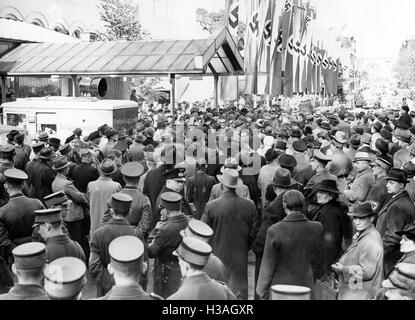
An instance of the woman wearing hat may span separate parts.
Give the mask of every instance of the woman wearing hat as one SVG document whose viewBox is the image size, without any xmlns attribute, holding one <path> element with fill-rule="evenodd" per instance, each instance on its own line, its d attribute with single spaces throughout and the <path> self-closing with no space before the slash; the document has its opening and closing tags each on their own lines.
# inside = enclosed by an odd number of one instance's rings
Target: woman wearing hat
<svg viewBox="0 0 415 320">
<path fill-rule="evenodd" d="M 312 189 L 316 191 L 318 207 L 313 210 L 310 214 L 313 221 L 318 221 L 323 225 L 324 233 L 324 247 L 323 251 L 324 255 L 324 271 L 327 276 L 331 273 L 331 265 L 339 259 L 343 251 L 342 245 L 343 240 L 347 246 L 351 244 L 352 240 L 352 223 L 346 213 L 347 211 L 347 207 L 343 205 L 337 200 L 340 193 L 335 180 L 324 180 L 313 186 Z"/>
<path fill-rule="evenodd" d="M 339 284 L 339 300 L 366 300 L 374 298 L 377 290 L 380 288 L 383 278 L 383 245 L 381 237 L 373 224 L 376 214 L 372 202 L 365 202 L 357 204 L 350 215 L 356 228 L 357 232 L 353 237 L 353 242 L 345 252 L 337 263 L 332 265 L 333 270 L 337 273 Z"/>
</svg>

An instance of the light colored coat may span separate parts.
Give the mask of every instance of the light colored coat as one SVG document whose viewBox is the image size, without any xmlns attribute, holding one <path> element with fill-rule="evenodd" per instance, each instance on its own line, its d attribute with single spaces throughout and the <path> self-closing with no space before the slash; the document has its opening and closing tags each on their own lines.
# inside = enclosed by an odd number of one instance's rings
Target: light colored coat
<svg viewBox="0 0 415 320">
<path fill-rule="evenodd" d="M 403 165 L 404 165 L 410 161 L 411 161 L 411 155 L 407 148 L 405 147 L 403 147 L 394 154 L 393 159 L 394 168 L 401 169 Z"/>
<path fill-rule="evenodd" d="M 340 259 L 339 262 L 345 267 L 343 272 L 339 274 L 339 300 L 366 300 L 373 299 L 383 280 L 383 245 L 381 236 L 373 225 L 356 237 L 356 234 L 353 242 Z M 354 270 L 361 270 L 362 281 L 352 275 Z"/>
<path fill-rule="evenodd" d="M 101 227 L 102 227 L 103 223 L 104 212 L 105 212 L 108 199 L 110 199 L 113 194 L 121 191 L 123 189 L 119 183 L 115 182 L 109 177 L 102 176 L 97 180 L 89 183 L 87 190 L 87 196 L 89 200 L 90 206 L 91 229 L 90 232 L 91 239 L 94 232 Z"/>
<path fill-rule="evenodd" d="M 218 183 L 212 187 L 211 194 L 209 199 L 209 203 L 210 202 L 217 199 L 221 197 L 225 191 L 224 190 L 221 183 Z M 242 185 L 236 189 L 236 193 L 241 197 L 246 199 L 250 199 L 250 196 L 249 189 L 246 185 Z"/>
<path fill-rule="evenodd" d="M 276 172 L 280 167 L 277 161 L 276 160 L 271 163 L 262 167 L 259 174 L 258 181 L 258 188 L 261 190 L 262 208 L 265 208 L 266 204 L 266 192 L 268 185 L 272 183 Z"/>
<path fill-rule="evenodd" d="M 357 201 L 364 202 L 366 199 L 369 192 L 371 188 L 375 183 L 375 179 L 372 172 L 370 167 L 362 172 L 358 173 L 355 178 L 353 182 L 350 186 L 349 189 L 344 191 L 344 195 L 345 195 L 348 201 L 353 202 Z"/>
</svg>

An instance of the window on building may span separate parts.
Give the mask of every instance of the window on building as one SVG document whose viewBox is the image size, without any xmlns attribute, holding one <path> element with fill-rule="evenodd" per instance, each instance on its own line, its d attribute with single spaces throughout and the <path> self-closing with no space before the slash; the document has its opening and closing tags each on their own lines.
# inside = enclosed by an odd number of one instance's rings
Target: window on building
<svg viewBox="0 0 415 320">
<path fill-rule="evenodd" d="M 63 26 L 62 25 L 58 25 L 54 27 L 53 30 L 60 33 L 64 34 L 69 35 L 69 31 Z"/>
<path fill-rule="evenodd" d="M 42 27 L 46 27 L 45 26 L 42 21 L 41 21 L 38 19 L 34 19 L 31 23 L 38 26 Z"/>
<path fill-rule="evenodd" d="M 82 32 L 79 30 L 75 30 L 72 35 L 74 37 L 80 39 L 81 35 L 80 33 Z"/>
</svg>

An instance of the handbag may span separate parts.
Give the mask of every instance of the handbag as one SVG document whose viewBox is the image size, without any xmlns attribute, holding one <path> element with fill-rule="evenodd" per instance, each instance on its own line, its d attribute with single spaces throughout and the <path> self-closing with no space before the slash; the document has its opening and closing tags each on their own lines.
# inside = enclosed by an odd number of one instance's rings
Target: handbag
<svg viewBox="0 0 415 320">
<path fill-rule="evenodd" d="M 321 279 L 317 279 L 315 283 L 315 294 L 316 300 L 337 300 L 339 291 L 338 288 L 334 274 L 326 276 L 325 276 Z"/>
</svg>

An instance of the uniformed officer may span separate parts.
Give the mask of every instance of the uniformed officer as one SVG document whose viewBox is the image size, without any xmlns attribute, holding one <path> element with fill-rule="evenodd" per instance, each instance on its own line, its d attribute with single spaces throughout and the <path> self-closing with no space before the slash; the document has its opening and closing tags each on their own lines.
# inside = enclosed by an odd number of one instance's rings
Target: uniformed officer
<svg viewBox="0 0 415 320">
<path fill-rule="evenodd" d="M 236 298 L 227 286 L 216 281 L 210 278 L 203 270 L 213 249 L 205 242 L 194 237 L 185 237 L 177 250 L 173 254 L 177 256 L 179 260 L 180 269 L 184 280 L 179 290 L 167 299 L 171 300 L 236 300 Z"/>
<path fill-rule="evenodd" d="M 55 260 L 47 265 L 44 272 L 44 288 L 50 300 L 81 300 L 82 290 L 87 282 L 86 275 L 86 264 L 81 260 L 74 257 L 63 257 Z"/>
<path fill-rule="evenodd" d="M 14 165 L 14 161 L 13 159 L 16 154 L 14 145 L 8 144 L 7 144 L 0 147 L 1 157 L 2 155 L 2 160 L 0 160 L 0 207 L 6 204 L 9 200 L 9 195 L 6 189 L 5 188 L 5 184 L 6 180 L 4 176 L 4 172 L 9 169 L 12 169 Z"/>
<path fill-rule="evenodd" d="M 148 265 L 143 259 L 144 249 L 144 245 L 141 240 L 134 236 L 122 236 L 113 240 L 110 244 L 108 249 L 111 261 L 108 267 L 108 272 L 113 275 L 115 284 L 105 297 L 100 298 L 104 300 L 163 300 L 161 297 L 152 293 L 150 294 L 146 293 L 142 288 L 140 284 L 140 279 L 141 275 L 146 273 Z"/>
<path fill-rule="evenodd" d="M 143 240 L 143 238 L 139 230 L 129 224 L 126 218 L 131 210 L 132 199 L 129 195 L 122 193 L 117 193 L 112 196 L 111 203 L 112 219 L 108 221 L 108 223 L 94 232 L 91 241 L 91 254 L 89 264 L 92 277 L 97 280 L 97 297 L 102 297 L 111 289 L 114 284 L 114 279 L 108 272 L 107 267 L 110 262 L 109 247 L 110 243 L 116 238 L 121 235 L 131 235 Z M 141 285 L 145 285 L 147 284 L 142 282 L 147 279 L 143 276 Z M 144 255 L 145 255 L 144 259 L 147 259 L 147 251 Z"/>
<path fill-rule="evenodd" d="M 208 243 L 214 233 L 212 229 L 205 223 L 199 220 L 191 219 L 186 229 L 182 230 L 180 233 L 182 237 L 194 237 Z M 209 277 L 215 280 L 222 282 L 226 282 L 226 269 L 222 261 L 215 255 L 211 252 L 207 263 L 203 270 Z"/>
<path fill-rule="evenodd" d="M 34 211 L 45 208 L 40 201 L 36 199 L 28 198 L 22 193 L 24 181 L 28 179 L 28 175 L 24 172 L 18 169 L 7 169 L 3 174 L 6 181 L 6 188 L 10 196 L 10 200 L 7 204 L 0 208 L 0 253 L 5 259 L 7 262 L 11 256 L 11 251 L 18 245 L 32 241 L 32 229 L 35 219 Z"/>
<path fill-rule="evenodd" d="M 75 257 L 85 262 L 86 260 L 83 250 L 77 242 L 70 239 L 68 235 L 63 233 L 62 228 L 62 213 L 61 215 L 62 208 L 58 207 L 56 208 L 40 210 L 35 211 L 36 216 L 35 220 L 35 224 L 39 226 L 39 233 L 45 241 L 47 252 L 47 262 L 50 263 L 55 260 L 62 257 Z"/>
<path fill-rule="evenodd" d="M 43 272 L 46 262 L 46 249 L 44 244 L 37 242 L 32 242 L 23 244 L 13 249 L 12 253 L 14 258 L 14 263 L 12 266 L 12 270 L 17 278 L 17 282 L 9 292 L 0 296 L 0 300 L 47 300 L 47 296 L 41 284 L 43 280 Z"/>
<path fill-rule="evenodd" d="M 188 216 L 193 216 L 193 212 L 191 208 L 189 203 L 183 195 L 184 185 L 186 181 L 185 175 L 186 173 L 186 168 L 177 167 L 167 171 L 162 175 L 165 177 L 166 181 L 156 201 L 156 206 L 155 211 L 157 215 L 153 216 L 152 223 L 153 227 L 159 221 L 161 213 L 160 202 L 161 204 L 161 194 L 169 192 L 173 192 L 178 194 L 182 196 L 181 205 L 181 209 L 184 214 Z"/>
<path fill-rule="evenodd" d="M 144 171 L 143 166 L 138 162 L 130 162 L 123 165 L 121 169 L 121 173 L 126 186 L 119 192 L 127 194 L 132 197 L 133 201 L 131 207 L 131 213 L 127 216 L 127 220 L 132 226 L 136 226 L 141 232 L 144 238 L 146 239 L 150 231 L 152 215 L 152 211 L 150 199 L 139 191 L 138 190 L 138 185 L 140 181 L 140 178 Z M 111 216 L 110 210 L 111 208 L 111 202 L 107 202 L 107 209 L 104 215 L 103 224 L 110 220 Z"/>
<path fill-rule="evenodd" d="M 165 209 L 167 214 L 167 220 L 164 222 L 159 222 L 148 239 L 150 243 L 148 247 L 150 258 L 155 258 L 154 265 L 154 292 L 165 298 L 177 291 L 180 286 L 181 275 L 177 257 L 172 254 L 180 244 L 182 240 L 180 231 L 186 228 L 188 224 L 188 219 L 185 214 L 181 211 L 181 204 L 182 198 L 178 193 L 172 192 L 166 192 L 161 194 L 161 207 Z"/>
</svg>

